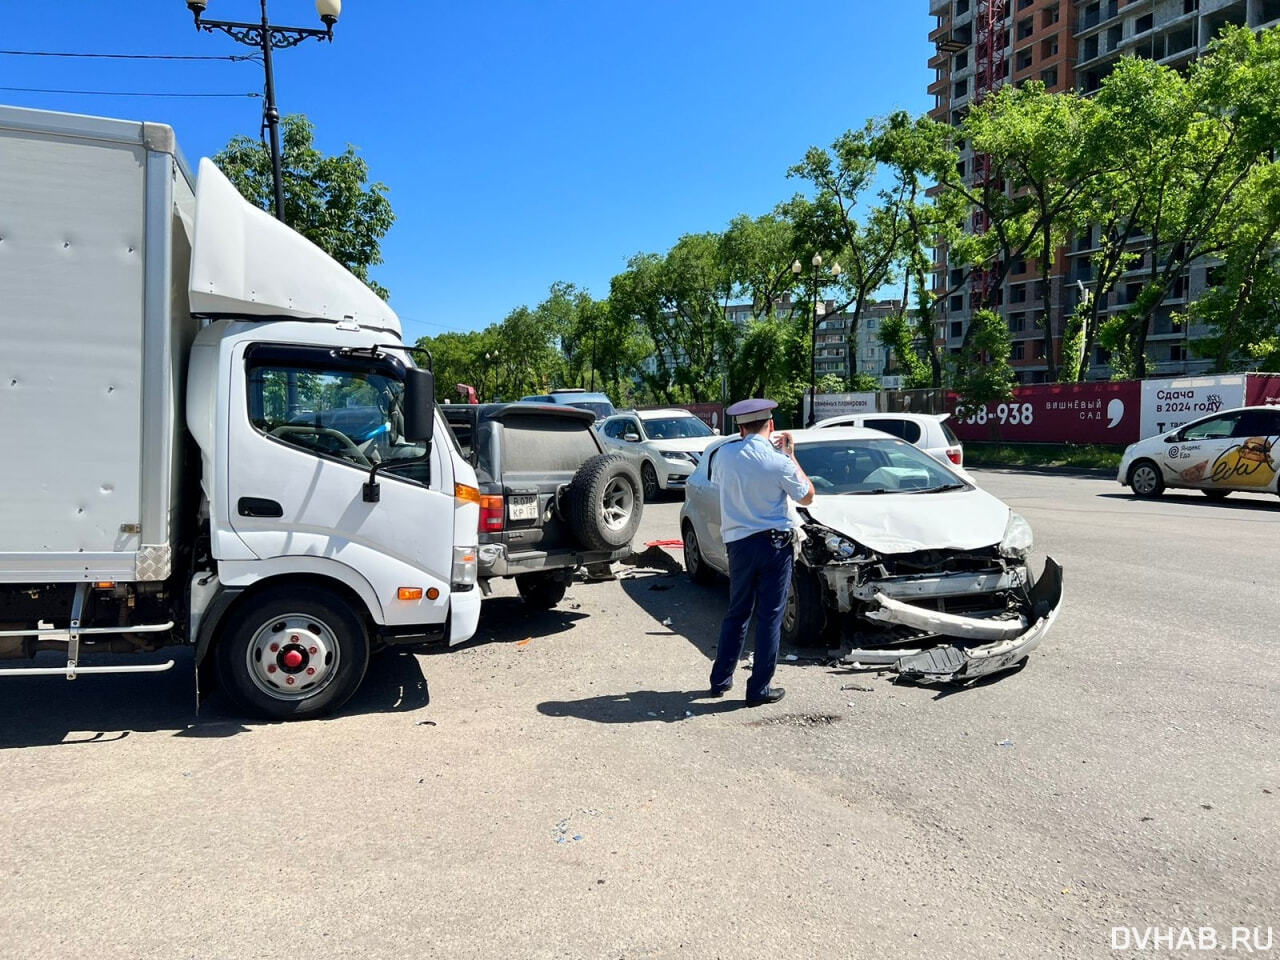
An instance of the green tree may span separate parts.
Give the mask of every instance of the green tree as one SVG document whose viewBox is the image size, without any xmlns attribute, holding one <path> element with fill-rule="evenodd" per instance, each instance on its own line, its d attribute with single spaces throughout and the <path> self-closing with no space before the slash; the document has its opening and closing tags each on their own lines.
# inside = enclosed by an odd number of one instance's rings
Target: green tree
<svg viewBox="0 0 1280 960">
<path fill-rule="evenodd" d="M 921 354 L 922 345 L 916 335 L 917 332 L 903 311 L 883 318 L 878 335 L 881 343 L 890 349 L 904 380 L 904 389 L 919 389 L 935 386 L 935 379 L 930 365 Z"/>
<path fill-rule="evenodd" d="M 1150 178 L 1138 219 L 1147 263 L 1142 291 L 1124 313 L 1112 317 L 1101 326 L 1098 339 L 1113 352 L 1113 364 L 1121 375 L 1147 376 L 1146 346 L 1153 319 L 1172 294 L 1192 261 L 1224 254 L 1255 217 L 1254 194 L 1247 186 L 1262 168 L 1273 163 L 1274 145 L 1280 141 L 1280 28 L 1256 33 L 1249 28 L 1228 26 L 1211 46 L 1208 54 L 1193 64 L 1188 78 L 1166 72 L 1161 88 L 1171 103 L 1157 136 L 1131 143 L 1118 162 L 1143 170 Z"/>
<path fill-rule="evenodd" d="M 382 262 L 380 243 L 395 220 L 387 195 L 388 189 L 382 182 L 369 182 L 369 166 L 350 143 L 342 154 L 327 157 L 314 147 L 314 127 L 304 115 L 287 115 L 281 120 L 283 177 L 285 200 L 285 222 L 325 251 L 386 300 L 389 291 L 369 278 L 369 268 Z M 212 159 L 246 199 L 265 210 L 273 210 L 274 192 L 270 153 L 266 143 L 238 134 Z"/>
<path fill-rule="evenodd" d="M 1011 346 L 1008 327 L 1004 319 L 989 309 L 980 309 L 973 314 L 970 333 L 956 358 L 953 385 L 960 398 L 956 416 L 966 416 L 967 412 L 995 403 L 1006 401 L 1012 398 L 1013 371 L 1010 361 Z"/>
<path fill-rule="evenodd" d="M 998 227 L 1026 240 L 1035 237 L 1024 249 L 1035 254 L 1043 296 L 1038 324 L 1041 328 L 1049 380 L 1057 379 L 1052 308 L 1055 298 L 1052 283 L 1058 247 L 1065 241 L 1067 228 L 1078 221 L 1090 184 L 1111 158 L 1083 149 L 1100 117 L 1096 102 L 1072 93 L 1049 93 L 1038 80 L 1019 85 L 1006 85 L 971 108 L 962 126 L 975 151 L 989 158 L 1008 194 L 1005 210 L 1007 220 Z"/>
</svg>

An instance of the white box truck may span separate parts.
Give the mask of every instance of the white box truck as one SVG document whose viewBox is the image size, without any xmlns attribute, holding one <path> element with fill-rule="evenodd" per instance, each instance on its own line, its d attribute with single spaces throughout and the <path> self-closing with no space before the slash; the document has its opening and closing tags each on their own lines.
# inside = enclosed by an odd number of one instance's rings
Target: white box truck
<svg viewBox="0 0 1280 960">
<path fill-rule="evenodd" d="M 475 578 L 479 496 L 472 466 L 462 458 L 436 406 L 429 364 L 416 363 L 394 312 L 353 275 L 300 235 L 246 201 L 207 158 L 193 178 L 167 126 L 0 106 L 0 648 L 9 675 L 160 671 L 175 663 L 115 655 L 189 644 L 242 709 L 271 718 L 302 718 L 333 710 L 348 699 L 363 679 L 371 645 L 467 639 L 476 628 L 481 601 Z"/>
</svg>

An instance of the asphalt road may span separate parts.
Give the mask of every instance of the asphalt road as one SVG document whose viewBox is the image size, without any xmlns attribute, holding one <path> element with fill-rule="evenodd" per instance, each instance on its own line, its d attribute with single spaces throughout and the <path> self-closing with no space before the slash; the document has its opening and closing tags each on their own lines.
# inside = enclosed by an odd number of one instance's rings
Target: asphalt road
<svg viewBox="0 0 1280 960">
<path fill-rule="evenodd" d="M 1029 517 L 1037 536 L 1036 555 L 1051 554 L 1066 567 L 1067 601 L 1053 632 L 1021 672 L 969 689 L 936 691 L 804 660 L 779 664 L 786 700 L 761 709 L 701 698 L 728 589 L 636 567 L 614 582 L 577 584 L 558 611 L 529 615 L 508 583 L 486 604 L 477 638 L 458 649 L 379 657 L 355 701 L 336 718 L 300 724 L 240 724 L 215 698 L 194 716 L 190 675 L 0 680 L 0 777 L 8 807 L 0 824 L 0 957 L 186 958 L 311 957 L 799 957 L 1110 957 L 1151 954 L 1113 950 L 1113 928 L 1255 928 L 1280 930 L 1280 600 L 1280 500 L 1239 495 L 1219 505 L 1188 493 L 1140 503 L 1107 480 L 980 471 L 980 482 Z M 677 536 L 677 501 L 649 506 L 640 541 Z"/>
</svg>

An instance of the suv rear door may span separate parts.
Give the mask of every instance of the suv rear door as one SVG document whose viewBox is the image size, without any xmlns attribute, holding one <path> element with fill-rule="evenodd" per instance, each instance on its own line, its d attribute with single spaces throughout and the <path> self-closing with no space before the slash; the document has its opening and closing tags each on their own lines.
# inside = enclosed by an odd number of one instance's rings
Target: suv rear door
<svg viewBox="0 0 1280 960">
<path fill-rule="evenodd" d="M 483 452 L 480 463 L 492 470 L 484 478 L 491 486 L 481 492 L 503 496 L 504 524 L 501 538 L 512 555 L 528 551 L 547 551 L 582 548 L 557 506 L 556 499 L 561 488 L 567 486 L 584 462 L 602 452 L 593 426 L 594 418 L 589 412 L 565 407 L 544 409 L 507 407 L 494 418 L 495 434 L 491 457 L 495 462 L 485 465 Z"/>
</svg>

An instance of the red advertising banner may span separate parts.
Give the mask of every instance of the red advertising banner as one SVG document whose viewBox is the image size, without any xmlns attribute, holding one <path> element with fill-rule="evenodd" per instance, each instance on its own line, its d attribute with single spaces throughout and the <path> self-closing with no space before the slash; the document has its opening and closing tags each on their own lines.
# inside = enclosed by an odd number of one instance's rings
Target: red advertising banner
<svg viewBox="0 0 1280 960">
<path fill-rule="evenodd" d="M 674 404 L 642 407 L 638 409 L 648 410 L 661 409 L 684 409 L 696 416 L 714 430 L 724 430 L 724 419 L 723 404 L 708 402 L 706 403 Z"/>
<path fill-rule="evenodd" d="M 1261 405 L 1280 405 L 1280 374 L 1269 374 L 1251 373 L 1246 376 L 1246 387 L 1245 404 L 1250 406 Z"/>
<path fill-rule="evenodd" d="M 947 408 L 954 414 L 948 422 L 961 441 L 1058 442 L 1126 445 L 1140 439 L 1141 390 L 1139 381 L 1041 384 L 1015 388 L 1013 401 L 963 411 L 964 416 L 956 416 L 957 394 L 948 393 Z"/>
</svg>

